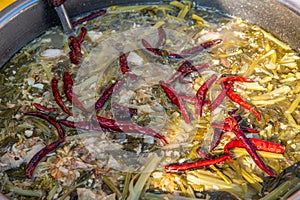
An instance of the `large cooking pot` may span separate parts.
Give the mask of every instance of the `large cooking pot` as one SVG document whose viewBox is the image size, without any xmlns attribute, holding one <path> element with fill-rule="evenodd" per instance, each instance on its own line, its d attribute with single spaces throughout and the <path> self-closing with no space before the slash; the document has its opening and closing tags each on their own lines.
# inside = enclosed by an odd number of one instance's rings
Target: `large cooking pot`
<svg viewBox="0 0 300 200">
<path fill-rule="evenodd" d="M 278 1 L 272 0 L 213 0 L 209 1 L 205 0 L 197 0 L 196 2 L 203 6 L 214 7 L 232 15 L 238 16 L 260 25 L 268 31 L 289 44 L 293 48 L 299 52 L 300 50 L 300 7 L 296 0 L 282 0 Z M 4 65 L 18 50 L 30 41 L 43 33 L 48 28 L 59 23 L 58 18 L 54 10 L 49 5 L 46 0 L 18 0 L 0 12 L 0 67 Z M 71 17 L 72 17 L 85 12 L 116 4 L 132 4 L 140 2 L 136 0 L 87 0 L 83 1 L 77 0 L 66 1 L 65 5 L 66 9 Z M 158 2 L 155 0 L 150 0 L 147 2 Z"/>
<path fill-rule="evenodd" d="M 279 1 L 271 0 L 197 0 L 196 2 L 200 5 L 216 8 L 232 15 L 238 16 L 257 24 L 287 43 L 296 51 L 300 53 L 300 6 L 297 0 L 277 0 Z M 48 3 L 47 0 L 19 0 L 0 11 L 0 68 L 19 50 L 26 44 L 46 31 L 50 27 L 59 24 L 58 16 Z M 77 0 L 69 0 L 64 4 L 71 18 L 85 12 L 90 11 L 117 4 L 133 4 L 141 2 L 137 0 L 87 0 L 83 1 Z M 300 199 L 300 191 L 290 198 L 291 199 Z M 148 0 L 148 2 L 158 2 L 155 0 Z M 0 199 L 2 198 L 0 193 Z"/>
</svg>

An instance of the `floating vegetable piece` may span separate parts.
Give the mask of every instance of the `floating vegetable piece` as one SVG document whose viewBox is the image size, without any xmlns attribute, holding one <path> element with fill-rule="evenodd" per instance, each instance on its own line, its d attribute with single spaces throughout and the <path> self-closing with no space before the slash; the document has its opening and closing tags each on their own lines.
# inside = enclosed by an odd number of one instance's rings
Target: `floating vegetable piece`
<svg viewBox="0 0 300 200">
<path fill-rule="evenodd" d="M 70 76 L 69 72 L 65 72 L 63 76 L 64 90 L 65 93 L 68 100 L 75 106 L 81 110 L 85 112 L 90 112 L 90 111 L 86 109 L 79 99 L 77 98 L 76 94 L 73 93 L 73 81 L 71 75 Z"/>
<path fill-rule="evenodd" d="M 49 108 L 45 107 L 40 104 L 36 103 L 33 103 L 33 106 L 38 110 L 42 112 L 48 113 L 56 111 L 56 108 Z"/>
<path fill-rule="evenodd" d="M 65 142 L 65 138 L 62 138 L 48 145 L 35 154 L 31 159 L 26 167 L 25 174 L 28 178 L 32 178 L 33 173 L 36 167 L 41 160 L 49 153 L 53 151 L 58 148 L 58 146 L 64 142 Z"/>
<path fill-rule="evenodd" d="M 285 147 L 285 146 L 275 143 L 265 140 L 263 140 L 255 138 L 249 138 L 255 148 L 255 150 L 262 151 L 263 151 L 280 154 L 284 153 Z M 240 140 L 232 140 L 225 145 L 224 149 L 224 153 L 227 154 L 229 153 L 229 149 L 238 147 L 241 148 L 245 148 L 245 147 L 244 143 Z"/>
<path fill-rule="evenodd" d="M 170 171 L 172 170 L 181 171 L 185 170 L 201 168 L 202 167 L 217 164 L 223 162 L 227 161 L 225 160 L 230 160 L 228 161 L 232 162 L 232 157 L 231 159 L 230 155 L 224 155 L 218 158 L 211 159 L 198 161 L 190 163 L 177 164 L 173 164 L 167 165 L 166 164 L 165 169 Z"/>
<path fill-rule="evenodd" d="M 68 108 L 67 108 L 62 99 L 58 89 L 58 80 L 54 77 L 53 76 L 51 83 L 52 88 L 52 92 L 56 102 L 63 111 L 67 114 L 71 116 L 73 116 L 73 112 L 72 114 Z"/>
<path fill-rule="evenodd" d="M 185 122 L 189 124 L 190 123 L 189 116 L 186 109 L 184 104 L 181 98 L 180 97 L 173 88 L 172 88 L 166 83 L 162 81 L 160 81 L 160 85 L 172 103 L 173 103 L 178 107 L 182 114 Z"/>
<path fill-rule="evenodd" d="M 234 117 L 229 117 L 224 120 L 224 125 L 226 128 L 227 126 L 229 130 L 235 134 L 238 139 L 239 140 L 244 144 L 245 148 L 256 164 L 265 172 L 270 176 L 275 176 L 275 173 L 269 168 L 266 165 L 263 161 L 258 155 L 255 150 L 255 146 L 253 144 L 244 134 L 239 127 L 237 122 Z"/>
<path fill-rule="evenodd" d="M 196 94 L 196 97 L 198 101 L 196 107 L 196 116 L 198 116 L 202 117 L 202 107 L 203 107 L 206 96 L 206 94 L 208 90 L 215 81 L 217 79 L 217 75 L 215 74 L 208 79 L 208 80 L 204 82 L 198 90 Z"/>
<path fill-rule="evenodd" d="M 103 107 L 106 102 L 111 96 L 113 92 L 121 87 L 125 82 L 124 80 L 118 80 L 107 89 L 103 92 L 103 93 L 98 99 L 96 102 L 94 108 L 95 106 L 95 112 L 97 112 Z"/>
</svg>

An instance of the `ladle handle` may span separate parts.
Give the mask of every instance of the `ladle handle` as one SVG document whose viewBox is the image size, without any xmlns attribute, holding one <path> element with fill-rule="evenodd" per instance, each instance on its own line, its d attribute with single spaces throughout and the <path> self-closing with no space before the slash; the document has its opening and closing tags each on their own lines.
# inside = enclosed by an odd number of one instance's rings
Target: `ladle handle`
<svg viewBox="0 0 300 200">
<path fill-rule="evenodd" d="M 48 0 L 49 4 L 53 6 L 53 7 L 57 7 L 63 4 L 66 0 Z"/>
<path fill-rule="evenodd" d="M 69 17 L 65 8 L 63 4 L 66 0 L 48 0 L 49 4 L 54 7 L 58 15 L 64 30 L 67 35 L 70 36 L 73 32 L 73 27 Z"/>
</svg>

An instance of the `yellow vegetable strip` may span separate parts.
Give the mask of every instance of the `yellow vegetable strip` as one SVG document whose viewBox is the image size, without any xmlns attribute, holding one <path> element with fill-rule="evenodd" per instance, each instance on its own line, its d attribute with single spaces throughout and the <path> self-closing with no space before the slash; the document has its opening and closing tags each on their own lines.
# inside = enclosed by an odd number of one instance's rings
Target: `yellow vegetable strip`
<svg viewBox="0 0 300 200">
<path fill-rule="evenodd" d="M 293 91 L 295 93 L 299 93 L 300 91 L 300 82 L 299 80 Z"/>
<path fill-rule="evenodd" d="M 260 192 L 262 188 L 262 185 L 253 178 L 249 173 L 242 169 L 241 172 L 244 179 L 249 182 L 256 191 Z"/>
<path fill-rule="evenodd" d="M 284 159 L 284 156 L 282 154 L 278 154 L 269 152 L 261 151 L 257 151 L 258 155 L 264 158 L 277 159 Z M 238 155 L 239 156 L 248 155 L 248 152 L 243 148 L 234 148 L 232 151 L 233 153 Z"/>
<path fill-rule="evenodd" d="M 241 86 L 241 87 L 246 89 L 248 90 L 252 90 L 263 91 L 267 90 L 266 88 L 262 86 L 257 82 L 241 82 L 239 83 L 235 83 L 240 86 Z"/>
<path fill-rule="evenodd" d="M 243 53 L 243 50 L 241 49 L 238 50 L 231 53 L 225 54 L 221 54 L 215 55 L 220 58 L 224 58 L 232 56 L 238 55 Z"/>
<path fill-rule="evenodd" d="M 223 173 L 217 168 L 213 165 L 210 165 L 210 168 L 216 172 L 225 182 L 225 183 L 229 184 L 233 183 L 232 182 L 228 177 L 223 174 L 225 173 Z"/>
<path fill-rule="evenodd" d="M 284 114 L 287 119 L 288 119 L 289 123 L 289 124 L 297 126 L 298 124 L 297 123 L 291 114 L 292 113 L 289 113 L 285 112 Z"/>
<path fill-rule="evenodd" d="M 188 6 L 184 6 L 184 8 L 182 8 L 178 14 L 178 16 L 176 17 L 183 19 L 184 19 L 187 14 L 189 11 L 189 7 Z"/>
<path fill-rule="evenodd" d="M 253 73 L 255 68 L 257 64 L 265 59 L 275 53 L 275 50 L 272 50 L 268 52 L 260 57 L 251 64 L 248 68 L 244 74 L 244 76 L 247 76 L 245 77 L 249 76 Z"/>
<path fill-rule="evenodd" d="M 206 22 L 203 18 L 195 14 L 192 14 L 192 19 L 198 21 L 202 22 Z"/>
<path fill-rule="evenodd" d="M 250 101 L 255 105 L 272 105 L 279 102 L 286 100 L 286 99 L 285 95 L 284 97 L 280 97 L 275 99 L 267 100 L 258 100 Z"/>
<path fill-rule="evenodd" d="M 270 40 L 278 45 L 282 48 L 286 50 L 291 50 L 291 49 L 288 45 L 274 37 L 273 35 L 265 31 L 258 27 L 255 28 L 258 28 L 264 35 L 264 37 Z"/>
<path fill-rule="evenodd" d="M 170 5 L 176 7 L 180 9 L 182 9 L 186 6 L 185 5 L 178 1 L 173 1 L 169 3 Z"/>
<path fill-rule="evenodd" d="M 283 86 L 281 87 L 276 89 L 271 92 L 261 95 L 259 95 L 251 97 L 252 100 L 265 100 L 272 99 L 276 97 L 282 96 L 288 94 L 291 90 L 292 89 L 288 86 Z"/>
<path fill-rule="evenodd" d="M 297 95 L 296 99 L 292 102 L 290 106 L 286 112 L 287 113 L 293 113 L 296 109 L 298 106 L 300 102 L 300 95 Z"/>
</svg>

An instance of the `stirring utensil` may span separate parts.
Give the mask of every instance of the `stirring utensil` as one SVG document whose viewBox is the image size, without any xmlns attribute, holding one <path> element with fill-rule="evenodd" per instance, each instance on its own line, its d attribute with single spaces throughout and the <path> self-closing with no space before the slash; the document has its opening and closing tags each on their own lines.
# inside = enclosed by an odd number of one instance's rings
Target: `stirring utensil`
<svg viewBox="0 0 300 200">
<path fill-rule="evenodd" d="M 65 8 L 63 4 L 66 0 L 48 0 L 49 4 L 53 6 L 55 9 L 59 17 L 61 23 L 66 34 L 69 36 L 73 33 L 73 27 L 69 17 Z"/>
</svg>

